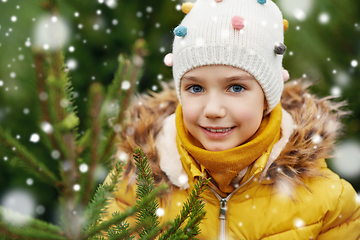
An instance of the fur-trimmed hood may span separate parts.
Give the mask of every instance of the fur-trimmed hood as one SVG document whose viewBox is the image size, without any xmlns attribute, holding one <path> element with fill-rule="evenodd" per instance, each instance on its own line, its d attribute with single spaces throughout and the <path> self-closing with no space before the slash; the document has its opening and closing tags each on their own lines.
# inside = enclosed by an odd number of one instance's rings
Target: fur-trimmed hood
<svg viewBox="0 0 360 240">
<path fill-rule="evenodd" d="M 282 94 L 281 103 L 283 108 L 282 137 L 273 150 L 269 158 L 268 163 L 260 178 L 265 179 L 270 179 L 274 182 L 289 185 L 302 185 L 307 178 L 321 176 L 317 160 L 331 157 L 336 139 L 342 128 L 341 119 L 347 113 L 340 108 L 345 104 L 330 101 L 330 97 L 319 99 L 309 93 L 307 89 L 309 85 L 300 80 L 286 83 Z M 164 90 L 159 93 L 144 94 L 137 97 L 128 111 L 127 122 L 121 135 L 121 139 L 117 149 L 117 156 L 124 152 L 129 154 L 139 145 L 147 156 L 156 182 L 167 182 L 182 188 L 187 188 L 189 184 L 183 181 L 177 182 L 178 176 L 183 175 L 184 171 L 177 151 L 175 139 L 176 131 L 174 120 L 171 116 L 175 111 L 178 101 L 176 92 L 170 85 L 163 85 Z M 134 174 L 135 166 L 130 157 L 126 170 L 125 175 Z M 159 150 L 155 146 L 159 144 Z M 169 141 L 169 135 L 172 140 Z"/>
</svg>

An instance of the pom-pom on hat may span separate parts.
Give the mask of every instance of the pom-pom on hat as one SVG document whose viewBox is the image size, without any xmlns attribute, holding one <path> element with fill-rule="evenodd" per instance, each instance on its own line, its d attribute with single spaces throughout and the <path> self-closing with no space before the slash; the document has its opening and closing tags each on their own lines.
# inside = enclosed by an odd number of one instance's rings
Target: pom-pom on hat
<svg viewBox="0 0 360 240">
<path fill-rule="evenodd" d="M 173 74 L 179 99 L 180 99 L 180 81 L 183 75 L 190 70 L 199 67 L 207 65 L 226 65 L 236 67 L 246 71 L 252 75 L 258 81 L 264 92 L 268 106 L 267 114 L 279 103 L 283 89 L 284 81 L 282 63 L 283 55 L 286 49 L 284 42 L 284 24 L 282 14 L 274 2 L 270 0 L 197 0 L 191 7 L 179 26 L 174 31 L 175 38 L 173 45 Z"/>
</svg>

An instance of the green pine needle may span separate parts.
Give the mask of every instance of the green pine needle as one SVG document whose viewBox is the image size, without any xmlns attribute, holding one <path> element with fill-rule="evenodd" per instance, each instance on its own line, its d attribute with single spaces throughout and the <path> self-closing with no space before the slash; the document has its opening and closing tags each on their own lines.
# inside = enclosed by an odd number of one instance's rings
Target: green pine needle
<svg viewBox="0 0 360 240">
<path fill-rule="evenodd" d="M 150 167 L 147 161 L 147 158 L 138 146 L 133 155 L 135 162 L 135 164 L 138 170 L 137 175 L 138 179 L 137 180 L 137 192 L 136 190 L 137 198 L 136 203 L 139 204 L 142 199 L 149 194 L 154 191 L 154 178 L 151 176 L 152 172 Z M 151 225 L 142 229 L 139 234 L 140 238 L 146 235 L 151 231 L 158 228 L 159 222 L 159 218 L 156 213 L 156 211 L 159 207 L 158 199 L 155 199 L 149 203 L 148 206 L 140 210 L 136 215 L 136 224 L 141 224 L 145 221 L 150 221 Z"/>
<path fill-rule="evenodd" d="M 173 239 L 180 239 L 178 238 L 172 238 L 175 236 L 184 236 L 189 234 L 190 239 L 199 233 L 198 227 L 201 221 L 205 215 L 205 211 L 203 209 L 205 204 L 201 200 L 200 196 L 207 187 L 209 179 L 200 178 L 194 185 L 192 192 L 187 200 L 184 204 L 179 216 L 176 217 L 172 225 L 158 240 Z M 187 219 L 188 221 L 187 225 L 181 231 L 181 227 Z"/>
</svg>

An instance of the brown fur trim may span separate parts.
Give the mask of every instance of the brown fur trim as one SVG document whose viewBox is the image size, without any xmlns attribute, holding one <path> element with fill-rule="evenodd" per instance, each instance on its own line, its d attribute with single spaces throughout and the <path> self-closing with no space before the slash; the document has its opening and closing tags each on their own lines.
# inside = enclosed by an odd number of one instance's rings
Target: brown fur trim
<svg viewBox="0 0 360 240">
<path fill-rule="evenodd" d="M 314 178 L 322 176 L 319 170 L 318 160 L 324 158 L 330 158 L 333 151 L 335 142 L 342 128 L 341 119 L 349 113 L 340 109 L 346 104 L 344 102 L 338 103 L 330 101 L 330 97 L 319 99 L 309 93 L 307 89 L 311 85 L 305 83 L 301 80 L 290 82 L 286 84 L 282 95 L 281 102 L 284 109 L 292 115 L 296 128 L 289 141 L 276 160 L 271 166 L 268 171 L 267 176 L 275 180 L 275 182 L 281 184 L 302 185 L 306 178 Z"/>
<path fill-rule="evenodd" d="M 301 80 L 286 83 L 283 92 L 281 102 L 284 109 L 291 114 L 296 127 L 287 144 L 278 157 L 270 167 L 267 173 L 267 177 L 269 177 L 279 185 L 290 186 L 294 186 L 303 185 L 305 179 L 321 176 L 318 165 L 318 159 L 327 158 L 331 157 L 335 142 L 338 135 L 342 128 L 341 118 L 349 113 L 340 109 L 346 104 L 330 101 L 330 97 L 319 99 L 309 93 L 307 89 L 310 85 Z M 163 84 L 163 92 L 146 94 L 137 96 L 128 112 L 126 127 L 121 134 L 121 138 L 118 149 L 127 153 L 132 153 L 137 146 L 140 146 L 147 156 L 150 165 L 153 171 L 153 175 L 157 183 L 164 182 L 170 183 L 164 172 L 159 168 L 159 159 L 155 144 L 155 140 L 162 126 L 163 120 L 174 112 L 178 103 L 176 92 L 172 84 Z M 135 166 L 132 158 L 128 163 L 125 175 L 133 174 L 135 170 Z"/>
<path fill-rule="evenodd" d="M 155 144 L 155 140 L 162 126 L 163 120 L 168 116 L 175 112 L 176 107 L 178 104 L 178 100 L 176 92 L 172 84 L 162 84 L 163 91 L 156 93 L 152 92 L 148 94 L 139 95 L 135 97 L 131 106 L 128 110 L 126 119 L 125 128 L 120 135 L 120 140 L 116 150 L 128 153 L 133 153 L 136 147 L 140 146 L 142 150 L 147 155 L 148 161 L 152 170 L 154 179 L 157 184 L 164 182 L 170 183 L 164 172 L 160 168 L 159 163 L 159 159 Z M 135 166 L 132 157 L 130 157 L 124 175 L 126 176 L 135 172 Z"/>
</svg>

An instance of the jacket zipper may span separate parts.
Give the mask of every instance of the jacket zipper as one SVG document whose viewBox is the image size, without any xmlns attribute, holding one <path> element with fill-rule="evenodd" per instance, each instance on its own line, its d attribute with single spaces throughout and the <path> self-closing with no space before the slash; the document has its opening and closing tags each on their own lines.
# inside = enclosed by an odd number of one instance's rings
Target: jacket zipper
<svg viewBox="0 0 360 240">
<path fill-rule="evenodd" d="M 222 240 L 226 240 L 226 220 L 227 208 L 227 204 L 230 199 L 234 193 L 242 187 L 252 179 L 253 179 L 254 175 L 252 177 L 248 179 L 248 180 L 238 187 L 231 193 L 225 198 L 222 198 L 213 188 L 209 188 L 214 192 L 214 194 L 219 201 L 220 203 L 219 220 L 220 218 L 220 234 L 219 239 Z"/>
</svg>

